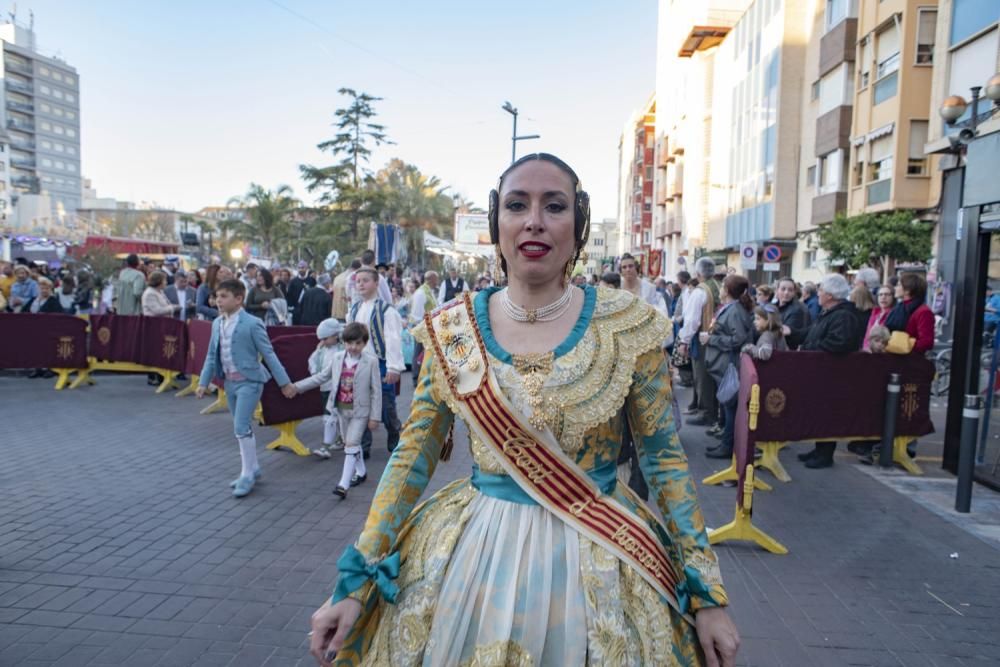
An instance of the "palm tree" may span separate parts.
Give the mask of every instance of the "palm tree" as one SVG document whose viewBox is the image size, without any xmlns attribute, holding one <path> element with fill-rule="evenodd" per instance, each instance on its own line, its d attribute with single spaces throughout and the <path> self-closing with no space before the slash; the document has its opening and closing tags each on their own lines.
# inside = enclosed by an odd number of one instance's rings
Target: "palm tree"
<svg viewBox="0 0 1000 667">
<path fill-rule="evenodd" d="M 258 244 L 264 256 L 270 257 L 278 242 L 287 242 L 290 238 L 292 227 L 291 223 L 292 213 L 301 204 L 294 198 L 292 189 L 286 185 L 280 185 L 274 191 L 268 190 L 253 182 L 244 196 L 231 198 L 227 205 L 243 208 L 246 213 L 242 219 L 232 219 L 225 225 L 234 232 L 234 238 Z"/>
<path fill-rule="evenodd" d="M 417 167 L 398 159 L 394 159 L 375 175 L 375 187 L 379 193 L 377 218 L 382 221 L 398 224 L 406 235 L 406 248 L 408 255 L 422 264 L 424 251 L 423 238 L 424 231 L 446 238 L 451 236 L 454 205 L 452 199 L 446 192 L 448 188 L 442 185 L 439 178 L 422 174 Z"/>
</svg>

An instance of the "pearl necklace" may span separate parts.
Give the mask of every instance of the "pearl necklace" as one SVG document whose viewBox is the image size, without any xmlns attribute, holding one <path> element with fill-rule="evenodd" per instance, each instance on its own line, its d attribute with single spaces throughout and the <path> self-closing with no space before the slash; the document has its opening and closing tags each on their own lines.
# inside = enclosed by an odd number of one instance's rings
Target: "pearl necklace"
<svg viewBox="0 0 1000 667">
<path fill-rule="evenodd" d="M 568 284 L 562 296 L 554 302 L 536 309 L 526 309 L 516 304 L 511 301 L 508 288 L 501 290 L 501 304 L 506 315 L 515 321 L 529 323 L 552 321 L 562 316 L 571 304 L 573 286 Z"/>
</svg>

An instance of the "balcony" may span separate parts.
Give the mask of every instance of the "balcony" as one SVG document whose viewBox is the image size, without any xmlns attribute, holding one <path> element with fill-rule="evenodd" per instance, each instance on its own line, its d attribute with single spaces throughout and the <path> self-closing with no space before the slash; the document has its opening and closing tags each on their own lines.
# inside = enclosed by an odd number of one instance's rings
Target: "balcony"
<svg viewBox="0 0 1000 667">
<path fill-rule="evenodd" d="M 8 58 L 4 62 L 4 66 L 5 70 L 17 72 L 33 76 L 34 73 L 32 67 L 29 63 L 20 63 Z"/>
<path fill-rule="evenodd" d="M 848 18 L 841 21 L 821 38 L 820 49 L 819 76 L 825 75 L 843 62 L 855 62 L 857 35 L 857 18 Z"/>
<path fill-rule="evenodd" d="M 35 142 L 28 140 L 11 139 L 11 146 L 18 149 L 30 151 L 35 151 Z"/>
<path fill-rule="evenodd" d="M 678 57 L 685 58 L 689 58 L 696 52 L 709 49 L 719 45 L 724 39 L 730 30 L 730 26 L 716 26 L 696 25 L 691 28 L 689 33 L 684 40 L 678 52 Z"/>
<path fill-rule="evenodd" d="M 819 157 L 830 153 L 835 150 L 848 148 L 850 144 L 850 135 L 852 120 L 852 106 L 839 106 L 817 118 L 816 125 L 815 156 Z"/>
<path fill-rule="evenodd" d="M 811 222 L 814 226 L 830 222 L 834 219 L 836 213 L 847 209 L 847 192 L 833 192 L 814 197 L 812 201 L 811 214 Z"/>
<path fill-rule="evenodd" d="M 30 94 L 33 94 L 33 88 L 29 84 L 23 83 L 13 79 L 5 78 L 6 87 L 13 90 Z"/>
<path fill-rule="evenodd" d="M 13 119 L 9 119 L 7 123 L 8 128 L 20 130 L 30 132 L 34 132 L 35 128 L 34 123 L 19 121 Z"/>
<path fill-rule="evenodd" d="M 34 159 L 26 158 L 10 158 L 10 164 L 17 167 L 28 169 L 35 169 L 36 164 Z"/>
<path fill-rule="evenodd" d="M 16 187 L 29 188 L 33 188 L 37 187 L 38 179 L 34 177 L 19 176 L 11 178 L 11 184 Z"/>
<path fill-rule="evenodd" d="M 33 113 L 34 111 L 34 105 L 11 101 L 9 99 L 7 102 L 7 108 L 10 109 L 24 112 Z"/>
<path fill-rule="evenodd" d="M 872 206 L 889 202 L 891 198 L 892 179 L 886 179 L 872 183 L 867 186 L 866 195 L 866 206 Z"/>
</svg>

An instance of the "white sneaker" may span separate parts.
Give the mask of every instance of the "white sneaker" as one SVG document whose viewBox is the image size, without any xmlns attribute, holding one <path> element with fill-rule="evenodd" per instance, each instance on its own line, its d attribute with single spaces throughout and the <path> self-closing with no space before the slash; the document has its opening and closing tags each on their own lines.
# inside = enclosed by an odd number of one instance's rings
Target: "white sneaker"
<svg viewBox="0 0 1000 667">
<path fill-rule="evenodd" d="M 342 440 L 338 438 L 338 440 L 332 445 L 327 445 L 327 449 L 331 451 L 342 451 L 345 445 Z"/>
<path fill-rule="evenodd" d="M 331 454 L 327 446 L 322 447 L 317 449 L 312 450 L 312 454 L 322 459 L 331 459 Z"/>
</svg>

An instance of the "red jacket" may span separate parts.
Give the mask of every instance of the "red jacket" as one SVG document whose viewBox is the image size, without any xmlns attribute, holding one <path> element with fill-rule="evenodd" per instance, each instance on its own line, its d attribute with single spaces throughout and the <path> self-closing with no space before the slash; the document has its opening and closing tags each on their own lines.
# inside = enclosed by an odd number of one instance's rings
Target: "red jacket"
<svg viewBox="0 0 1000 667">
<path fill-rule="evenodd" d="M 911 314 L 906 327 L 906 332 L 909 336 L 914 337 L 916 341 L 912 352 L 922 354 L 933 348 L 934 342 L 935 319 L 932 311 L 927 305 L 922 304 Z"/>
</svg>

